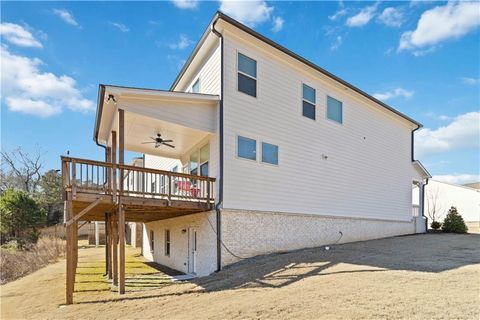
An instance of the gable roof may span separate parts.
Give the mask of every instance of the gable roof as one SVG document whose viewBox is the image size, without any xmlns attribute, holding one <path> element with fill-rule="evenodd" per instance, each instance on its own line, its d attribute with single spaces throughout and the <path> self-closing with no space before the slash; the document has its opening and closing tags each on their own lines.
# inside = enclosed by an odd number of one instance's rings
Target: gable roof
<svg viewBox="0 0 480 320">
<path fill-rule="evenodd" d="M 392 112 L 401 117 L 418 126 L 418 128 L 422 127 L 422 124 L 395 109 L 362 90 L 356 87 L 303 57 L 295 53 L 272 40 L 257 32 L 236 20 L 221 12 L 217 11 L 204 34 L 196 46 L 171 86 L 170 90 L 174 90 L 174 89 L 188 68 L 188 67 L 193 60 L 200 48 L 207 37 L 208 33 L 213 31 L 216 22 L 220 19 L 232 25 L 256 38 L 261 41 L 275 48 L 306 65 L 325 75 L 331 79 L 345 86 L 370 100 L 391 112 Z"/>
</svg>

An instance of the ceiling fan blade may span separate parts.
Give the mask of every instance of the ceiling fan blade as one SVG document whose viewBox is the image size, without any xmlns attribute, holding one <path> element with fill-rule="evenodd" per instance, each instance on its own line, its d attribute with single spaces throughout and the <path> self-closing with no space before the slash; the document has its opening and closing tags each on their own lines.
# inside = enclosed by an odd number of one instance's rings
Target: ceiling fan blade
<svg viewBox="0 0 480 320">
<path fill-rule="evenodd" d="M 174 148 L 176 147 L 172 145 L 167 143 L 162 143 L 162 144 L 172 148 Z"/>
<path fill-rule="evenodd" d="M 146 144 L 157 143 L 154 141 L 150 142 L 143 142 L 140 144 Z"/>
<path fill-rule="evenodd" d="M 167 142 L 165 143 L 173 142 L 173 140 L 162 140 L 163 143 Z"/>
</svg>

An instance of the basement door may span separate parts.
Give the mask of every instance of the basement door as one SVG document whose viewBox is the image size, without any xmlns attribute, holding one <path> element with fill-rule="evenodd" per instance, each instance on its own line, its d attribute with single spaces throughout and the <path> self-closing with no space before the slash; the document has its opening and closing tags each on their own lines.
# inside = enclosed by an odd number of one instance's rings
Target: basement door
<svg viewBox="0 0 480 320">
<path fill-rule="evenodd" d="M 190 227 L 188 230 L 188 240 L 189 238 L 188 245 L 188 273 L 191 274 L 196 274 L 197 254 L 197 232 L 195 228 Z"/>
</svg>

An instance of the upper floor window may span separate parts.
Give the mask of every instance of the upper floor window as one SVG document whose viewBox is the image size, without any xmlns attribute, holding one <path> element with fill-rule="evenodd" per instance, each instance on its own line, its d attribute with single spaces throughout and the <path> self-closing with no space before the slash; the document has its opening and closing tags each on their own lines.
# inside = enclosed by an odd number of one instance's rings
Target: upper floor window
<svg viewBox="0 0 480 320">
<path fill-rule="evenodd" d="M 327 96 L 327 118 L 331 120 L 335 121 L 339 123 L 343 123 L 343 106 L 342 102 L 335 99 L 329 96 Z"/>
<path fill-rule="evenodd" d="M 256 91 L 257 65 L 256 61 L 238 52 L 238 91 L 245 93 L 254 97 L 256 97 L 257 89 Z"/>
<path fill-rule="evenodd" d="M 271 144 L 263 142 L 262 143 L 262 162 L 271 164 L 278 165 L 278 146 L 276 145 Z"/>
<path fill-rule="evenodd" d="M 200 91 L 200 79 L 198 78 L 192 86 L 191 91 L 193 93 L 199 93 Z"/>
<path fill-rule="evenodd" d="M 316 90 L 313 88 L 307 85 L 303 84 L 303 89 L 302 110 L 302 115 L 311 119 L 315 120 L 315 116 L 316 110 L 315 106 L 316 102 Z"/>
<path fill-rule="evenodd" d="M 251 160 L 256 160 L 256 140 L 240 136 L 238 136 L 237 141 L 237 156 L 241 158 L 243 158 Z"/>
</svg>

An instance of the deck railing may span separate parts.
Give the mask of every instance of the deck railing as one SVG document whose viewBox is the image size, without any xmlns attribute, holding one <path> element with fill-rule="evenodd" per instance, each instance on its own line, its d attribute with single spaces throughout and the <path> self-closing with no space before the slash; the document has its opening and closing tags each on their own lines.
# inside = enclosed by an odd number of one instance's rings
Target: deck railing
<svg viewBox="0 0 480 320">
<path fill-rule="evenodd" d="M 77 192 L 99 194 L 117 196 L 125 196 L 151 198 L 173 200 L 185 200 L 212 203 L 214 200 L 214 186 L 215 178 L 179 173 L 167 171 L 99 161 L 67 157 L 61 157 L 62 161 L 62 169 L 63 187 L 71 192 L 75 196 Z"/>
</svg>

